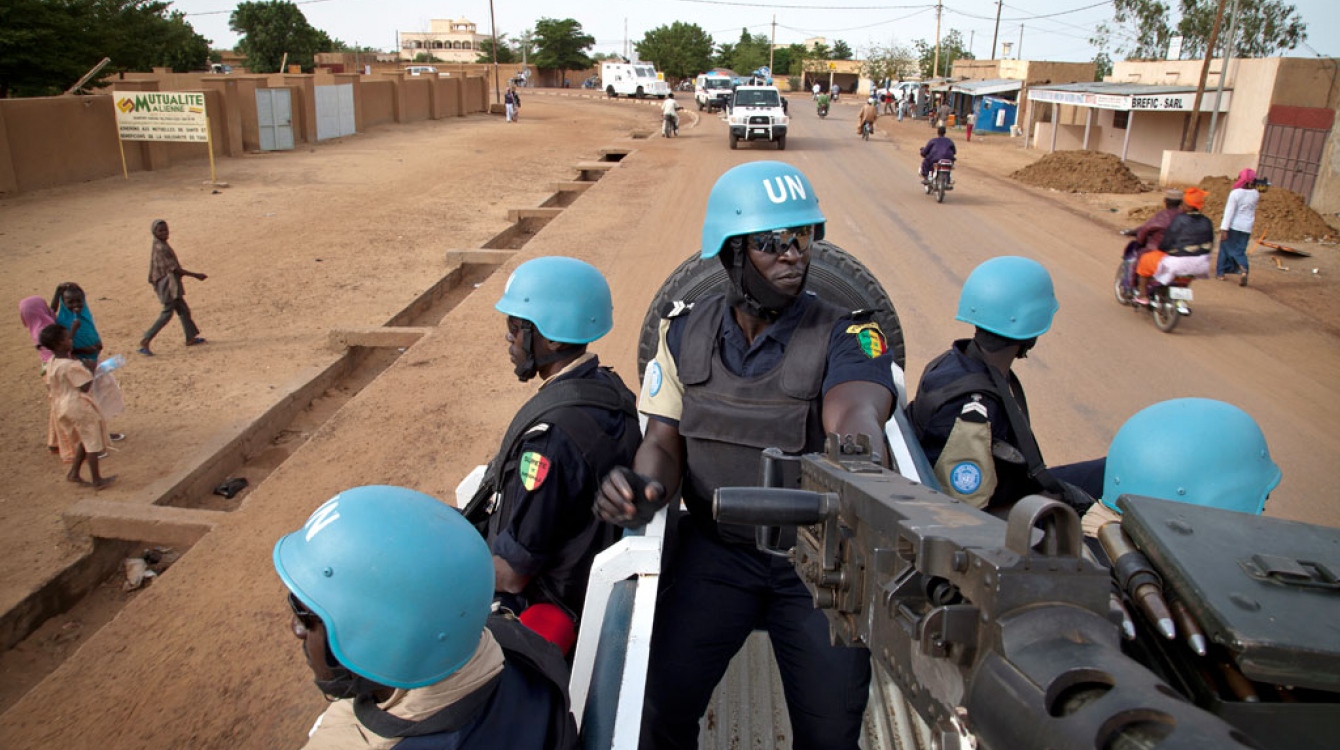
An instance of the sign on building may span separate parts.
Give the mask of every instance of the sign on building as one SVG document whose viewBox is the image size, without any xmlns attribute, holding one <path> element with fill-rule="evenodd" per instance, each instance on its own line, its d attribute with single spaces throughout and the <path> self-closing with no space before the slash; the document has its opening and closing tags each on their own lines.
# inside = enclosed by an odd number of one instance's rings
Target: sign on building
<svg viewBox="0 0 1340 750">
<path fill-rule="evenodd" d="M 192 92 L 113 92 L 119 138 L 124 141 L 179 141 L 208 143 L 210 139 L 205 94 Z"/>
<path fill-rule="evenodd" d="M 1170 38 L 1167 56 L 1167 60 L 1180 60 L 1183 46 L 1183 36 L 1178 35 Z"/>
</svg>

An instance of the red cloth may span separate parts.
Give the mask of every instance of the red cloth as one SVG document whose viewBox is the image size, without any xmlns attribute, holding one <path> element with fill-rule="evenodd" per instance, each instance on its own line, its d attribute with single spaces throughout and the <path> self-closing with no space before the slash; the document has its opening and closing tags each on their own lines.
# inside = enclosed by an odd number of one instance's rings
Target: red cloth
<svg viewBox="0 0 1340 750">
<path fill-rule="evenodd" d="M 543 603 L 530 606 L 519 615 L 520 622 L 558 647 L 564 656 L 568 655 L 576 640 L 575 625 L 571 618 L 560 608 L 552 604 Z"/>
</svg>

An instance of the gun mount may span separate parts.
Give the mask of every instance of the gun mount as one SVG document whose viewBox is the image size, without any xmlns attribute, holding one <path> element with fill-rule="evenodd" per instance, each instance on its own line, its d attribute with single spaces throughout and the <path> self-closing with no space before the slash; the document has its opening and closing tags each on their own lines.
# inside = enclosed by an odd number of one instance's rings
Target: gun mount
<svg viewBox="0 0 1340 750">
<path fill-rule="evenodd" d="M 1121 651 L 1119 625 L 1112 619 L 1110 571 L 1085 556 L 1079 519 L 1068 505 L 1035 495 L 1020 501 L 1004 521 L 871 463 L 868 441 L 829 437 L 825 453 L 795 458 L 765 450 L 762 488 L 720 488 L 713 501 L 718 521 L 759 525 L 759 548 L 791 557 L 798 574 L 829 619 L 835 644 L 869 649 L 875 662 L 899 684 L 912 707 L 934 728 L 942 747 L 961 743 L 969 729 L 986 748 L 1222 748 L 1257 747 L 1253 741 L 1217 717 L 1195 707 Z M 782 550 L 780 526 L 797 526 L 794 547 Z"/>
</svg>

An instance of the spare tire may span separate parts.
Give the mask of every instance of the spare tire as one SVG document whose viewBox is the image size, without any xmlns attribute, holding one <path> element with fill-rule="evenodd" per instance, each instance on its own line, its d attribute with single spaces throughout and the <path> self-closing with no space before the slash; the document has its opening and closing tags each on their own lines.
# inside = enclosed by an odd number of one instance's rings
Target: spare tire
<svg viewBox="0 0 1340 750">
<path fill-rule="evenodd" d="M 874 319 L 882 329 L 895 361 L 901 369 L 905 362 L 905 346 L 900 324 L 893 303 L 880 283 L 860 261 L 837 246 L 825 241 L 818 241 L 811 250 L 806 289 L 830 303 L 847 310 L 874 310 Z M 679 265 L 662 284 L 645 315 L 638 340 L 638 374 L 640 382 L 647 363 L 655 356 L 658 345 L 659 322 L 668 306 L 675 301 L 693 302 L 709 295 L 725 291 L 728 283 L 725 270 L 718 258 L 704 259 L 695 254 Z"/>
</svg>

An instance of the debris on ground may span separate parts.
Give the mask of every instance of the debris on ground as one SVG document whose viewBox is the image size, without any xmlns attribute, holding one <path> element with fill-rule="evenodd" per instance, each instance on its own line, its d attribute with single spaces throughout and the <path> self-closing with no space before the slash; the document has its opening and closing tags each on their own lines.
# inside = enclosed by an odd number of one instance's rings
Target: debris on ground
<svg viewBox="0 0 1340 750">
<path fill-rule="evenodd" d="M 1074 193 L 1138 193 L 1147 191 L 1146 185 L 1115 155 L 1091 150 L 1056 151 L 1011 174 L 1012 178 L 1033 186 Z"/>
<path fill-rule="evenodd" d="M 1257 211 L 1253 235 L 1259 237 L 1263 231 L 1269 239 L 1312 241 L 1316 238 L 1340 237 L 1340 230 L 1328 224 L 1324 217 L 1309 207 L 1302 196 L 1286 189 L 1273 186 L 1263 194 Z M 1203 212 L 1218 228 L 1233 180 L 1223 176 L 1210 176 L 1201 180 L 1198 187 L 1209 192 Z M 1156 203 L 1132 209 L 1126 214 L 1130 218 L 1142 223 L 1163 207 L 1161 200 Z"/>
</svg>

